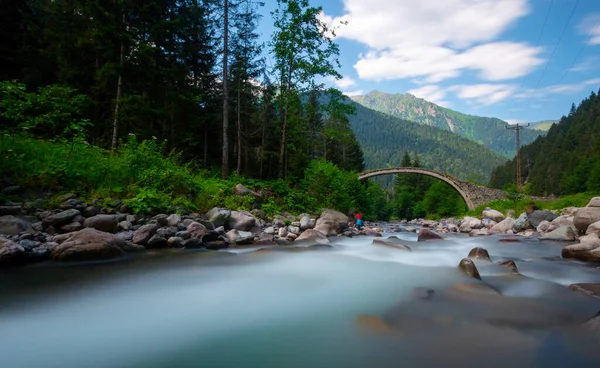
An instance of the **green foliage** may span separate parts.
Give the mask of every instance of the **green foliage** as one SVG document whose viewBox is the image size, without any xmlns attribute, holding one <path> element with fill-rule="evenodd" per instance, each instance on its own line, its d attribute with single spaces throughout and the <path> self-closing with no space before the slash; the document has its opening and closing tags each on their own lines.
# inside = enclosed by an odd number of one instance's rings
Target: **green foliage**
<svg viewBox="0 0 600 368">
<path fill-rule="evenodd" d="M 585 207 L 593 197 L 599 196 L 598 192 L 589 192 L 585 193 L 580 193 L 572 195 L 566 195 L 551 201 L 541 201 L 537 200 L 533 201 L 538 208 L 542 210 L 558 210 L 570 207 Z M 532 201 L 530 198 L 520 198 L 513 201 L 512 199 L 492 201 L 479 206 L 473 211 L 469 211 L 468 214 L 474 216 L 480 216 L 485 207 L 490 207 L 501 212 L 505 213 L 509 210 L 514 210 L 517 215 L 526 211 Z"/>
</svg>

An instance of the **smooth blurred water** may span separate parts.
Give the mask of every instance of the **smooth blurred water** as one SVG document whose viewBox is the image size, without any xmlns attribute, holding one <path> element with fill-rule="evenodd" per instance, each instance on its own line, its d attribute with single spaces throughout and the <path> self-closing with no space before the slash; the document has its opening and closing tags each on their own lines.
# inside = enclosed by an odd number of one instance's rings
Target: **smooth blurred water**
<svg viewBox="0 0 600 368">
<path fill-rule="evenodd" d="M 600 363 L 600 336 L 578 326 L 600 310 L 600 300 L 577 294 L 564 286 L 574 283 L 591 282 L 600 283 L 600 269 L 585 264 L 560 260 L 561 243 L 545 242 L 498 243 L 499 237 L 470 238 L 463 235 L 447 235 L 445 240 L 417 243 L 415 233 L 387 234 L 399 236 L 413 251 L 409 252 L 372 244 L 373 238 L 337 238 L 328 249 L 212 252 L 158 252 L 114 262 L 79 265 L 44 264 L 0 272 L 0 367 L 242 367 L 505 366 L 560 367 L 568 365 L 597 367 Z M 477 261 L 484 282 L 507 296 L 499 300 L 444 297 L 453 284 L 478 281 L 467 278 L 455 266 L 476 246 L 488 249 L 493 261 L 513 258 L 524 277 L 511 276 L 503 267 Z M 373 334 L 360 328 L 356 317 L 365 314 L 386 318 L 397 331 L 391 334 Z M 432 288 L 436 294 L 432 300 L 414 301 L 414 287 Z"/>
</svg>

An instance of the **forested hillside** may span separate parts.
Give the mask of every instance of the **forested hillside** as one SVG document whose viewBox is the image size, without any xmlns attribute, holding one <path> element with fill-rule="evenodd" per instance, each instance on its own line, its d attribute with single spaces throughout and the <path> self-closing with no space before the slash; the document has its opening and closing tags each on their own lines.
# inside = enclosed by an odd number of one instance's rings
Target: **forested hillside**
<svg viewBox="0 0 600 368">
<path fill-rule="evenodd" d="M 391 94 L 373 91 L 366 95 L 353 97 L 353 100 L 364 106 L 393 116 L 398 118 L 449 131 L 478 143 L 508 158 L 514 157 L 516 148 L 516 140 L 514 132 L 506 129 L 508 123 L 499 119 L 469 115 L 447 109 L 410 94 Z M 531 142 L 544 132 L 536 130 L 524 129 L 521 134 L 521 141 L 525 144 Z"/>
<path fill-rule="evenodd" d="M 399 166 L 403 157 L 407 152 L 413 157 L 418 157 L 422 166 L 431 169 L 447 173 L 462 179 L 483 183 L 487 182 L 493 168 L 505 162 L 505 158 L 476 143 L 445 130 L 397 118 L 365 107 L 355 102 L 356 114 L 349 117 L 352 128 L 363 150 L 364 154 L 366 167 L 370 169 Z"/>
<path fill-rule="evenodd" d="M 590 96 L 581 102 L 577 107 L 573 104 L 568 116 L 563 116 L 558 124 L 552 126 L 545 137 L 540 137 L 534 142 L 521 148 L 522 164 L 522 176 L 525 181 L 525 192 L 537 195 L 545 195 L 552 194 L 559 195 L 600 190 L 600 97 L 593 91 Z M 489 185 L 498 188 L 514 182 L 516 167 L 515 159 L 493 170 Z"/>
</svg>

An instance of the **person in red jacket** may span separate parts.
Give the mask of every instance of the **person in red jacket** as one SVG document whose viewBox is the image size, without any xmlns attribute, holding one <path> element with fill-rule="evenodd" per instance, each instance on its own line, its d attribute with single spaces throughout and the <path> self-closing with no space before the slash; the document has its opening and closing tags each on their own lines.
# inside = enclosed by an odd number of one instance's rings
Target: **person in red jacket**
<svg viewBox="0 0 600 368">
<path fill-rule="evenodd" d="M 363 225 L 362 214 L 359 212 L 357 212 L 355 216 L 356 220 L 356 226 L 359 230 L 362 229 Z"/>
</svg>

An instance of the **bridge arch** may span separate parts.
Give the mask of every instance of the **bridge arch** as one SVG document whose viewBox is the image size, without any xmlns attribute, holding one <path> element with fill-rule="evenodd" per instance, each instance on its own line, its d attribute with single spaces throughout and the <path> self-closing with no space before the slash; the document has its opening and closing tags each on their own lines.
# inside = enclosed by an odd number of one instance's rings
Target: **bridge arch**
<svg viewBox="0 0 600 368">
<path fill-rule="evenodd" d="M 365 180 L 372 177 L 394 174 L 411 173 L 424 175 L 436 178 L 448 184 L 458 192 L 465 202 L 470 210 L 475 210 L 476 207 L 468 192 L 469 189 L 464 187 L 464 182 L 445 174 L 422 168 L 399 167 L 395 168 L 390 168 L 367 171 L 360 173 L 358 177 L 359 180 Z"/>
</svg>

